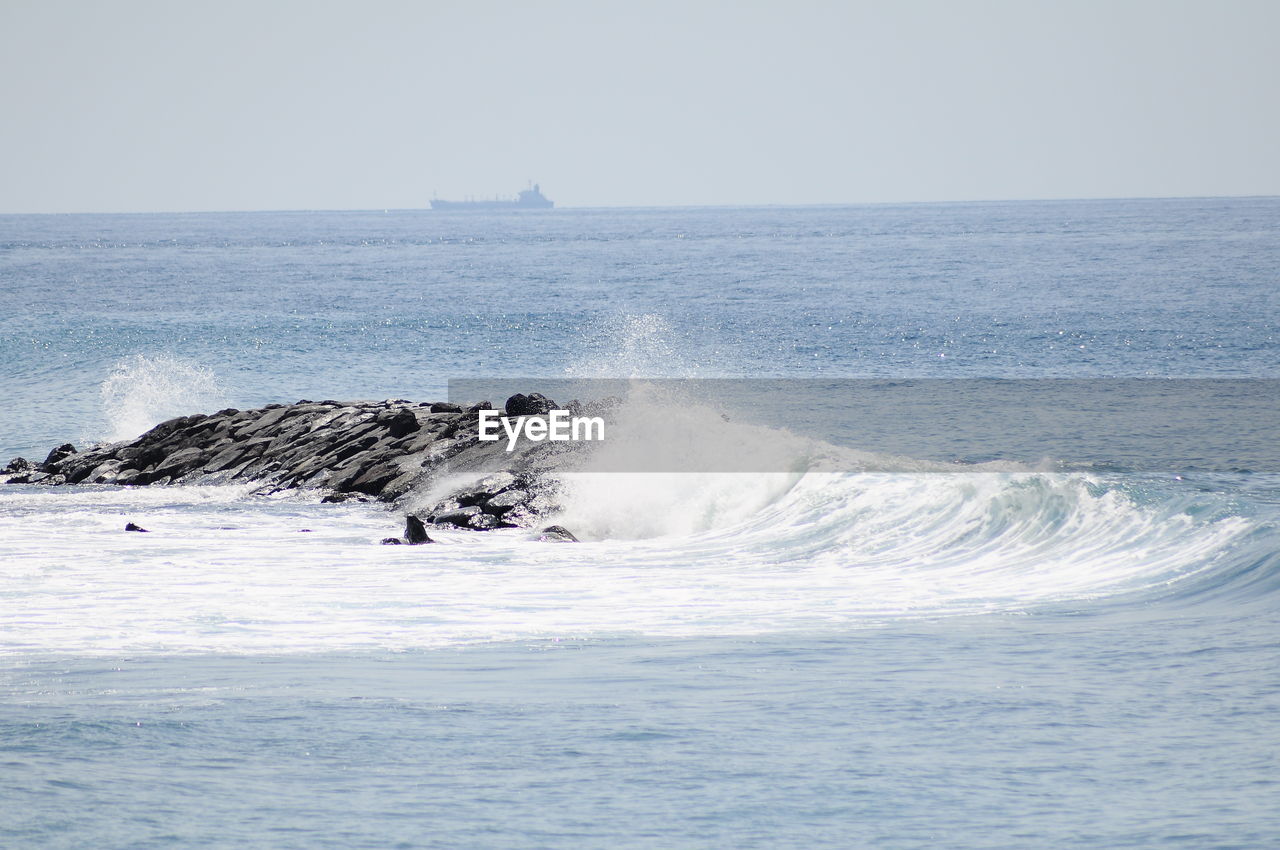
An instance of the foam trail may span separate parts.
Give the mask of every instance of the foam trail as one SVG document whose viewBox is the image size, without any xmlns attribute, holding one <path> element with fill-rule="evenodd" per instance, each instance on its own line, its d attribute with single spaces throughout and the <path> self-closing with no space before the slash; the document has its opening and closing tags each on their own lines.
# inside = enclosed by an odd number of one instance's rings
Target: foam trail
<svg viewBox="0 0 1280 850">
<path fill-rule="evenodd" d="M 100 386 L 100 396 L 107 425 L 106 440 L 115 441 L 133 438 L 166 419 L 198 412 L 209 412 L 227 406 L 227 391 L 211 370 L 192 361 L 166 354 L 149 355 L 135 354 L 117 362 Z"/>
</svg>

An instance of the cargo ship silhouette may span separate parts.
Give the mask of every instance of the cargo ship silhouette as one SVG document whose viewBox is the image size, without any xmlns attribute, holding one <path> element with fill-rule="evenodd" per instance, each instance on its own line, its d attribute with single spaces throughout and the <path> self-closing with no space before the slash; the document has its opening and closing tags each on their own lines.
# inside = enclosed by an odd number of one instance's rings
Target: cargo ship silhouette
<svg viewBox="0 0 1280 850">
<path fill-rule="evenodd" d="M 520 209 L 551 209 L 555 203 L 542 195 L 539 184 L 533 184 L 531 188 L 520 191 L 515 199 L 474 200 L 456 201 L 433 199 L 429 202 L 432 210 L 503 210 Z"/>
</svg>

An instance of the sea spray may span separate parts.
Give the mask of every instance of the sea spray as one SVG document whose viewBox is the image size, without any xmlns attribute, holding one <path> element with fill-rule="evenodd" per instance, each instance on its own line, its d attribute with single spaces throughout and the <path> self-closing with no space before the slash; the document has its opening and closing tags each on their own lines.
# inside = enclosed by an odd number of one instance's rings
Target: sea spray
<svg viewBox="0 0 1280 850">
<path fill-rule="evenodd" d="M 654 313 L 621 314 L 606 318 L 582 329 L 581 353 L 562 370 L 567 378 L 702 378 L 740 375 L 741 371 L 731 366 L 751 361 L 739 348 L 739 344 L 725 338 L 718 328 L 699 326 L 677 329 L 668 317 Z"/>
<path fill-rule="evenodd" d="M 166 419 L 199 412 L 209 412 L 228 405 L 228 391 L 212 371 L 196 362 L 165 353 L 153 355 L 136 354 L 119 360 L 99 387 L 106 428 L 105 437 L 109 442 L 133 438 Z"/>
</svg>

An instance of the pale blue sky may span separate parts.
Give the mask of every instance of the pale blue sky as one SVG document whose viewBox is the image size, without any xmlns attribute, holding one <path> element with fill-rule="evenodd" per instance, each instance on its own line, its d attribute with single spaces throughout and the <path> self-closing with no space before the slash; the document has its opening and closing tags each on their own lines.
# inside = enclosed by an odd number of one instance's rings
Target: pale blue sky
<svg viewBox="0 0 1280 850">
<path fill-rule="evenodd" d="M 696 2 L 305 2 L 298 0 L 191 2 L 0 0 L 0 212 L 393 208 L 425 206 L 430 197 L 512 194 L 532 178 L 563 206 L 840 203 L 1022 198 L 1280 194 L 1280 2 L 1112 0 L 1108 2 Z"/>
</svg>

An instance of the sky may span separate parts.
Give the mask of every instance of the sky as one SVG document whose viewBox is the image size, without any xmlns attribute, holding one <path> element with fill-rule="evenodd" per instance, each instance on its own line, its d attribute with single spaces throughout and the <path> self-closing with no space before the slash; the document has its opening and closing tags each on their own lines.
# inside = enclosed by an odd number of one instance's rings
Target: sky
<svg viewBox="0 0 1280 850">
<path fill-rule="evenodd" d="M 1280 194 L 1280 1 L 1014 0 L 846 0 L 842 2 L 491 0 L 253 0 L 111 0 L 0 0 L 0 213 L 419 208 L 438 198 L 510 196 L 533 180 L 560 206 L 753 205 Z"/>
</svg>

